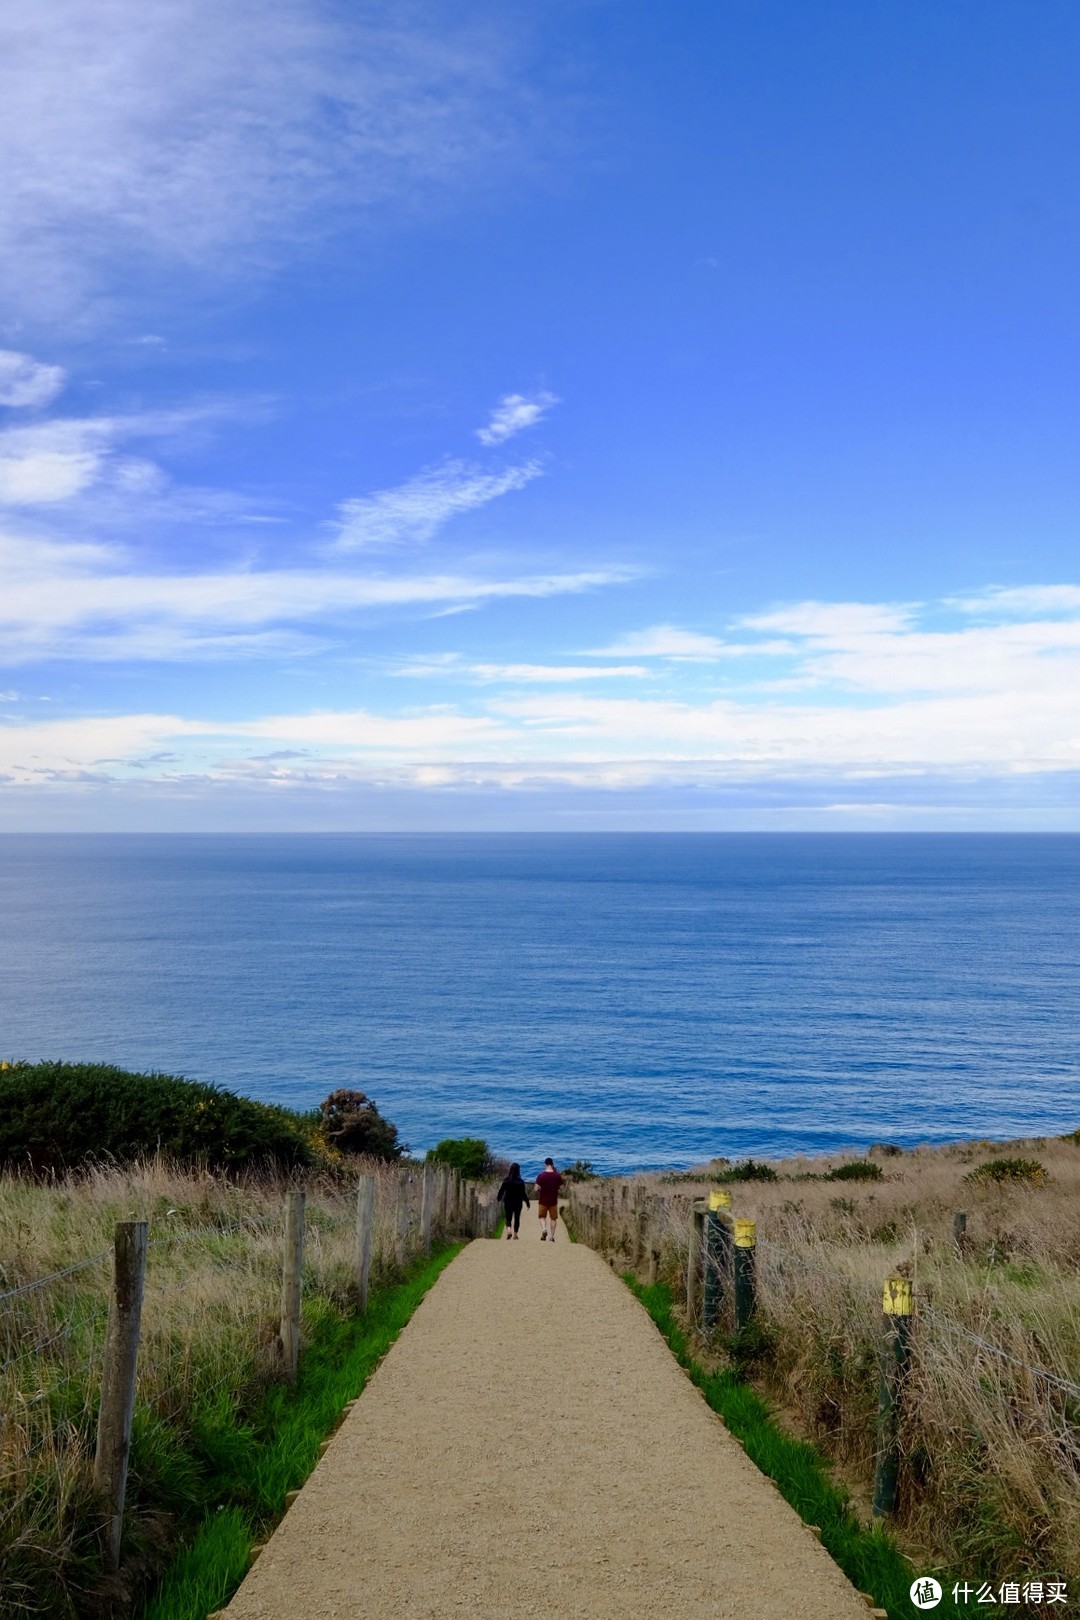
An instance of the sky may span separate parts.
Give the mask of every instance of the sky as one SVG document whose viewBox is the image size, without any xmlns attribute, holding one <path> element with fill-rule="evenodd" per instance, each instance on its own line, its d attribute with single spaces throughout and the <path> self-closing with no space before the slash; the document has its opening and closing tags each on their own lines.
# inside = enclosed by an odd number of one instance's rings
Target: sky
<svg viewBox="0 0 1080 1620">
<path fill-rule="evenodd" d="M 0 830 L 1080 830 L 1080 392 L 1079 7 L 1062 0 L 277 0 L 55 0 L 2 25 L 0 107 Z"/>
</svg>

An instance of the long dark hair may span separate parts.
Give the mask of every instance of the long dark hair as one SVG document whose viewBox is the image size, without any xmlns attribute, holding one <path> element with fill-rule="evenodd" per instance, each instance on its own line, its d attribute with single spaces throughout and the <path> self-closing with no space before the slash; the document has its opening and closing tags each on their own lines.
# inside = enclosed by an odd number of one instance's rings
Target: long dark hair
<svg viewBox="0 0 1080 1620">
<path fill-rule="evenodd" d="M 520 1165 L 515 1162 L 510 1164 L 506 1179 L 508 1181 L 516 1179 L 520 1179 Z"/>
</svg>

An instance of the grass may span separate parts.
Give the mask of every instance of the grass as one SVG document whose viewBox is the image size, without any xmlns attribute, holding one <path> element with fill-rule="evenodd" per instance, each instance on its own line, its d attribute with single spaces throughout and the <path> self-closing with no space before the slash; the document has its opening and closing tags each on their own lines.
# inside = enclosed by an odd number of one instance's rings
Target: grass
<svg viewBox="0 0 1080 1620">
<path fill-rule="evenodd" d="M 309 1341 L 295 1390 L 275 1388 L 246 1422 L 239 1423 L 227 1407 L 208 1415 L 200 1443 L 216 1464 L 205 1485 L 213 1498 L 193 1539 L 166 1574 L 153 1598 L 139 1612 L 142 1620 L 198 1620 L 227 1601 L 246 1572 L 251 1544 L 263 1540 L 284 1511 L 286 1492 L 300 1487 L 316 1463 L 320 1444 L 333 1429 L 346 1403 L 358 1394 L 427 1291 L 461 1246 L 452 1245 L 429 1261 L 418 1263 L 408 1281 L 375 1297 L 365 1318 L 345 1320 L 321 1306 L 314 1322 L 308 1319 Z"/>
<path fill-rule="evenodd" d="M 729 1369 L 709 1371 L 693 1356 L 690 1338 L 677 1319 L 671 1290 L 666 1284 L 644 1285 L 628 1272 L 623 1278 L 650 1314 L 680 1364 L 759 1470 L 771 1478 L 805 1523 L 819 1527 L 823 1545 L 859 1591 L 869 1593 L 893 1620 L 910 1620 L 912 1609 L 908 1591 L 916 1573 L 887 1532 L 862 1527 L 853 1511 L 848 1493 L 832 1479 L 826 1460 L 816 1448 L 785 1433 L 774 1420 L 768 1403 Z M 947 1593 L 936 1613 L 957 1616 L 961 1611 Z"/>
<path fill-rule="evenodd" d="M 355 1186 L 340 1177 L 307 1176 L 301 1362 L 304 1401 L 298 1405 L 282 1390 L 276 1341 L 280 1311 L 284 1180 L 257 1176 L 241 1182 L 156 1161 L 125 1168 L 99 1169 L 49 1182 L 0 1175 L 0 1321 L 0 1611 L 3 1620 L 123 1615 L 147 1592 L 197 1523 L 224 1502 L 255 1523 L 278 1511 L 349 1394 L 341 1393 L 378 1356 L 419 1296 L 398 1262 L 398 1169 L 362 1164 L 376 1176 L 369 1315 L 356 1322 L 354 1266 Z M 92 1481 L 102 1349 L 112 1274 L 108 1258 L 23 1293 L 9 1293 L 108 1248 L 117 1219 L 147 1218 L 150 1237 L 121 1577 L 103 1575 L 99 1509 Z M 406 1251 L 417 1252 L 419 1181 L 408 1183 Z M 440 1242 L 457 1235 L 454 1227 L 440 1223 L 435 1234 Z"/>
<path fill-rule="evenodd" d="M 835 1175 L 850 1155 L 773 1162 L 774 1180 L 755 1176 L 734 1187 L 734 1214 L 756 1220 L 759 1309 L 754 1343 L 737 1343 L 726 1320 L 706 1336 L 698 1316 L 683 1307 L 692 1203 L 716 1185 L 715 1165 L 678 1177 L 648 1175 L 575 1187 L 579 1236 L 597 1243 L 619 1268 L 643 1271 L 650 1251 L 657 1255 L 659 1279 L 675 1290 L 682 1329 L 690 1333 L 702 1366 L 724 1359 L 780 1411 L 786 1426 L 813 1444 L 846 1483 L 859 1510 L 866 1511 L 873 1474 L 882 1284 L 897 1271 L 911 1280 L 917 1303 L 912 1362 L 905 1394 L 899 1508 L 889 1529 L 922 1571 L 978 1572 L 980 1580 L 1059 1579 L 1080 1567 L 1080 1399 L 1027 1367 L 1045 1368 L 1067 1384 L 1080 1385 L 1080 1143 L 1071 1137 L 1010 1143 L 977 1142 L 903 1152 L 874 1148 L 867 1157 L 882 1173 L 870 1180 Z M 1002 1161 L 1040 1164 L 1044 1177 L 1000 1181 L 970 1171 Z M 966 1233 L 957 1245 L 953 1215 L 966 1211 Z"/>
</svg>

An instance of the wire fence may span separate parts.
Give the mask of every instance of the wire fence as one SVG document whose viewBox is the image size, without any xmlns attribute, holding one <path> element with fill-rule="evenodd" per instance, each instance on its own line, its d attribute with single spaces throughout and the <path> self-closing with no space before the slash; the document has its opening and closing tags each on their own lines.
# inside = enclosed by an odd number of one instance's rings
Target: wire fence
<svg viewBox="0 0 1080 1620">
<path fill-rule="evenodd" d="M 287 1375 L 282 1353 L 284 1280 L 288 1265 L 284 1211 L 271 1196 L 254 1196 L 250 1208 L 237 1210 L 232 1193 L 220 1214 L 169 1208 L 150 1223 L 136 1340 L 139 1349 L 136 1401 L 144 1434 L 163 1424 L 188 1431 L 196 1413 L 236 1407 Z M 95 1465 L 106 1353 L 113 1354 L 109 1328 L 115 1251 L 110 1247 L 0 1292 L 0 1588 L 4 1585 L 5 1560 L 21 1546 L 52 1546 L 61 1560 L 71 1553 L 71 1525 L 98 1500 Z M 463 1234 L 488 1219 L 473 1191 L 455 1178 L 423 1178 L 415 1169 L 374 1168 L 369 1258 L 374 1285 L 389 1283 L 435 1239 Z M 313 1310 L 358 1308 L 358 1203 L 354 1186 L 310 1189 L 303 1226 L 303 1267 L 296 1292 Z M 0 1600 L 0 1614 L 15 1602 L 10 1589 Z M 25 1610 L 13 1605 L 11 1614 L 36 1612 L 29 1596 Z M 302 1351 L 302 1318 L 296 1327 Z"/>
<path fill-rule="evenodd" d="M 714 1245 L 706 1237 L 704 1205 L 685 1194 L 664 1196 L 628 1185 L 583 1184 L 572 1190 L 576 1234 L 619 1265 L 629 1265 L 641 1276 L 673 1282 L 683 1320 L 711 1348 L 747 1355 L 764 1383 L 775 1388 L 838 1457 L 872 1471 L 881 1440 L 879 1401 L 882 1335 L 892 1329 L 882 1310 L 882 1277 L 873 1278 L 874 1256 L 853 1246 L 850 1271 L 835 1259 L 845 1252 L 808 1229 L 804 1249 L 755 1233 L 755 1335 L 750 1342 L 737 1333 L 732 1238 Z M 1067 1364 L 1050 1364 L 1030 1349 L 1062 1349 L 999 1303 L 992 1307 L 978 1287 L 962 1293 L 963 1257 L 955 1250 L 943 1273 L 926 1275 L 915 1293 L 899 1447 L 910 1501 L 921 1493 L 929 1504 L 943 1474 L 1005 1469 L 1022 1480 L 1032 1516 L 1041 1515 L 1050 1540 L 1049 1523 L 1080 1496 L 1080 1386 Z M 954 1313 L 928 1296 L 954 1284 L 959 1310 Z M 978 1312 L 982 1319 L 963 1323 L 958 1311 Z"/>
</svg>

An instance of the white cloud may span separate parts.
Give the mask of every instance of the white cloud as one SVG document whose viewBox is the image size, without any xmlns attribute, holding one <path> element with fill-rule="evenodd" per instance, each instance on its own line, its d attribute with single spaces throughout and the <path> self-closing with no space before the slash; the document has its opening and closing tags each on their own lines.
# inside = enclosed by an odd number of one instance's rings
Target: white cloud
<svg viewBox="0 0 1080 1620">
<path fill-rule="evenodd" d="M 75 498 L 103 482 L 122 499 L 159 494 L 167 481 L 160 468 L 145 458 L 118 454 L 122 444 L 134 440 L 183 440 L 223 417 L 244 415 L 257 408 L 254 404 L 220 402 L 176 409 L 144 412 L 112 417 L 59 418 L 0 429 L 0 503 L 17 506 L 49 505 Z M 176 499 L 190 517 L 199 503 L 234 505 L 236 499 L 218 491 L 178 491 Z M 122 515 L 114 510 L 109 517 Z"/>
<path fill-rule="evenodd" d="M 494 411 L 488 424 L 476 431 L 476 436 L 486 446 L 493 446 L 501 443 L 518 433 L 535 425 L 559 401 L 556 396 L 544 390 L 532 396 L 512 394 L 503 397 Z"/>
<path fill-rule="evenodd" d="M 581 681 L 617 678 L 642 678 L 652 673 L 644 666 L 627 665 L 615 666 L 570 666 L 527 664 L 472 664 L 468 669 L 469 674 L 485 683 L 505 682 L 514 684 L 537 683 L 571 684 Z"/>
<path fill-rule="evenodd" d="M 841 603 L 806 601 L 760 614 L 748 615 L 737 621 L 740 627 L 756 631 L 770 631 L 799 636 L 831 638 L 840 636 L 873 635 L 889 631 L 904 631 L 912 623 L 915 610 L 911 607 L 885 604 Z"/>
<path fill-rule="evenodd" d="M 541 464 L 533 461 L 492 474 L 456 460 L 448 460 L 399 486 L 344 502 L 339 508 L 339 526 L 334 548 L 347 552 L 429 541 L 452 517 L 478 508 L 511 491 L 519 490 L 541 474 Z"/>
<path fill-rule="evenodd" d="M 196 573 L 148 572 L 132 568 L 119 548 L 59 543 L 0 532 L 0 562 L 4 567 L 5 589 L 0 599 L 0 663 L 24 663 L 38 657 L 173 657 L 210 649 L 222 654 L 231 646 L 244 657 L 259 651 L 305 650 L 306 643 L 289 634 L 295 626 L 318 620 L 321 634 L 359 609 L 427 608 L 583 592 L 620 582 L 626 577 L 617 570 L 555 572 L 498 578 L 435 573 L 389 577 L 352 573 L 341 569 L 251 568 Z"/>
<path fill-rule="evenodd" d="M 972 615 L 1006 615 L 1038 613 L 1080 613 L 1080 586 L 1071 584 L 1017 586 L 1016 588 L 994 587 L 973 595 L 947 599 L 945 605 Z"/>
<path fill-rule="evenodd" d="M 0 62 L 0 164 L 6 177 L 0 211 L 0 267 L 8 297 L 49 315 L 82 305 L 103 284 L 123 289 L 149 260 L 228 273 L 265 264 L 270 253 L 302 251 L 305 240 L 377 205 L 415 206 L 419 196 L 434 201 L 456 180 L 504 161 L 521 146 L 525 93 L 515 99 L 516 57 L 526 30 L 490 14 L 476 27 L 468 16 L 427 5 L 324 4 L 317 0 L 279 0 L 271 8 L 252 0 L 175 0 L 148 7 L 133 0 L 52 0 L 48 6 L 25 9 L 6 31 Z"/>
<path fill-rule="evenodd" d="M 56 421 L 29 427 L 10 429 L 0 434 L 0 502 L 11 505 L 50 504 L 71 499 L 95 482 L 101 471 L 112 434 L 111 424 L 86 421 Z"/>
<path fill-rule="evenodd" d="M 29 356 L 15 351 L 0 348 L 0 404 L 12 407 L 39 407 L 48 404 L 63 388 L 66 374 L 60 366 L 41 363 Z"/>
<path fill-rule="evenodd" d="M 732 652 L 732 645 L 717 638 L 681 629 L 675 626 L 664 624 L 627 634 L 608 646 L 587 650 L 589 656 L 606 657 L 652 657 L 690 662 L 710 662 Z"/>
</svg>

